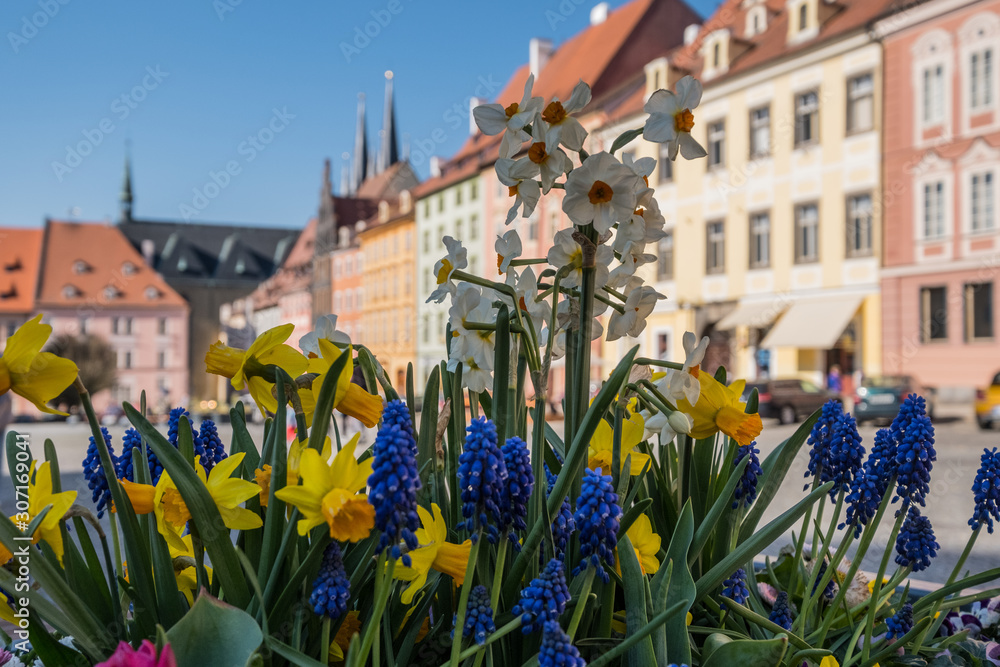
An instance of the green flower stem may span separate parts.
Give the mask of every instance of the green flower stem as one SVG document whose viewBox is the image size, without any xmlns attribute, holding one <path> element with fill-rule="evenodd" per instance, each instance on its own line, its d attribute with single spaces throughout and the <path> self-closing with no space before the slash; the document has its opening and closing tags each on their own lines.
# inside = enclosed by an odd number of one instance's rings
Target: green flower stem
<svg viewBox="0 0 1000 667">
<path fill-rule="evenodd" d="M 597 636 L 604 638 L 609 638 L 611 634 L 612 621 L 614 616 L 614 605 L 615 595 L 617 584 L 613 578 L 608 585 L 603 586 L 601 597 L 599 622 Z"/>
<path fill-rule="evenodd" d="M 683 370 L 683 363 L 665 361 L 661 360 L 643 357 L 635 359 L 635 365 L 645 365 L 654 366 L 678 370 Z"/>
<path fill-rule="evenodd" d="M 579 356 L 575 375 L 579 384 L 573 393 L 577 403 L 574 414 L 577 419 L 581 419 L 589 407 L 589 386 L 591 358 L 591 334 L 593 326 L 593 311 L 596 288 L 596 246 L 591 249 L 587 246 L 581 245 L 583 252 L 579 330 Z M 585 458 L 581 458 L 579 466 L 573 473 L 572 497 L 578 497 L 582 483 L 583 472 L 587 462 Z M 579 231 L 593 243 L 597 241 L 597 233 L 591 224 Z"/>
<path fill-rule="evenodd" d="M 510 266 L 524 266 L 542 264 L 547 264 L 548 262 L 547 258 L 534 258 L 532 259 L 515 259 L 510 261 Z"/>
<path fill-rule="evenodd" d="M 892 550 L 902 524 L 908 512 L 908 507 L 905 512 L 902 508 L 899 512 L 889 539 L 886 545 L 874 585 L 871 599 L 877 602 L 881 592 L 882 582 Z M 867 663 L 870 654 L 872 633 L 878 605 L 872 602 L 868 609 L 867 619 L 865 625 L 865 639 L 862 651 L 862 664 Z"/>
<path fill-rule="evenodd" d="M 889 505 L 895 489 L 897 478 L 893 477 L 887 487 L 875 516 L 864 529 L 858 548 L 845 576 L 845 582 L 852 581 L 860 567 L 861 563 L 875 536 L 876 531 Z M 810 641 L 810 643 L 821 645 L 833 622 L 835 614 L 827 614 L 827 616 L 819 631 L 819 641 Z M 830 607 L 836 609 L 845 598 L 847 587 L 842 585 Z M 853 524 L 845 528 L 853 533 Z"/>
<path fill-rule="evenodd" d="M 121 576 L 122 560 L 118 525 L 116 512 L 109 512 L 109 521 L 113 544 L 115 561 L 114 566 L 114 571 L 117 576 Z"/>
<path fill-rule="evenodd" d="M 507 550 L 509 546 L 509 541 L 505 536 L 501 535 L 497 556 L 495 563 L 495 568 L 491 592 L 491 608 L 494 614 L 496 613 L 502 582 L 505 562 Z"/>
<path fill-rule="evenodd" d="M 515 289 L 509 285 L 488 280 L 460 270 L 452 272 L 452 279 L 461 280 L 497 291 L 509 297 L 513 305 L 513 311 L 517 319 L 517 326 L 521 333 L 527 330 L 524 323 L 519 305 L 519 298 Z M 528 357 L 530 368 L 537 369 L 540 365 L 537 355 L 529 352 Z M 531 340 L 531 345 L 527 346 L 529 350 L 538 350 L 538 340 Z M 515 330 L 512 322 L 511 331 Z"/>
<path fill-rule="evenodd" d="M 474 645 L 461 653 L 459 657 L 460 662 L 466 660 L 474 655 L 481 652 L 493 643 L 519 628 L 522 624 L 520 615 L 518 616 L 489 636 L 483 645 Z M 441 667 L 448 667 L 451 663 L 450 662 L 442 663 Z"/>
<path fill-rule="evenodd" d="M 463 327 L 470 330 L 496 331 L 497 327 L 496 323 L 467 322 L 463 323 Z M 518 325 L 511 323 L 510 330 L 513 333 L 524 334 L 525 330 Z"/>
<path fill-rule="evenodd" d="M 321 653 L 319 657 L 320 661 L 324 664 L 328 664 L 329 660 L 329 649 L 331 642 L 330 638 L 331 632 L 331 627 L 332 619 L 328 616 L 324 616 L 321 628 L 321 638 L 320 645 Z"/>
<path fill-rule="evenodd" d="M 944 619 L 944 615 L 937 617 L 944 599 L 937 601 L 928 616 L 932 619 L 931 624 L 924 633 L 920 634 L 916 639 L 915 646 L 912 652 L 916 654 L 919 650 L 926 636 L 935 637 Z M 944 586 L 949 586 L 954 583 L 961 571 L 978 537 L 981 530 L 981 526 L 973 530 L 960 557 L 952 571 Z"/>
<path fill-rule="evenodd" d="M 835 571 L 835 562 L 830 562 L 820 582 L 819 572 L 822 568 L 821 564 L 825 561 L 825 556 L 833 537 L 837 520 L 842 509 L 845 492 L 841 490 L 838 495 L 834 516 L 828 531 L 822 542 L 822 547 L 819 553 L 813 552 L 812 561 L 813 565 L 806 588 L 803 593 L 804 600 L 801 612 L 796 620 L 801 621 L 800 630 L 804 635 L 809 619 L 809 615 L 816 600 L 825 590 L 824 582 L 829 583 Z M 838 552 L 842 553 L 848 540 L 845 540 Z M 818 525 L 815 532 L 819 532 Z"/>
<path fill-rule="evenodd" d="M 589 602 L 589 598 L 596 571 L 596 567 L 588 565 L 583 584 L 568 628 L 567 633 L 571 640 L 574 639 L 577 630 L 582 618 L 583 612 Z"/>
<path fill-rule="evenodd" d="M 861 633 L 865 627 L 863 624 L 859 624 L 851 638 L 847 646 L 844 658 L 844 666 L 850 665 L 852 660 L 852 656 L 860 638 Z"/>
<path fill-rule="evenodd" d="M 814 528 L 812 537 L 811 558 L 815 563 L 819 555 L 818 552 L 818 547 L 820 546 L 819 539 L 821 535 L 821 530 Z M 824 494 L 820 499 L 816 513 L 815 524 L 818 526 L 822 524 L 823 520 L 823 516 L 826 504 L 827 496 Z"/>
<path fill-rule="evenodd" d="M 469 597 L 473 584 L 475 568 L 478 560 L 479 549 L 482 542 L 482 529 L 480 528 L 473 537 L 473 542 L 462 585 L 456 617 L 454 637 L 452 641 L 451 662 L 451 667 L 459 667 L 463 632 Z"/>
<path fill-rule="evenodd" d="M 365 665 L 373 643 L 379 631 L 380 621 L 385 609 L 392 586 L 392 577 L 397 559 L 388 559 L 388 548 L 383 550 L 377 562 L 375 575 L 376 599 L 373 615 L 365 629 L 360 650 L 356 664 Z"/>
<path fill-rule="evenodd" d="M 796 542 L 796 546 L 793 561 L 794 567 L 789 590 L 795 591 L 798 586 L 802 568 L 804 544 L 812 516 L 812 505 L 807 508 L 800 531 Z M 811 492 L 819 487 L 819 476 L 814 476 Z"/>
</svg>

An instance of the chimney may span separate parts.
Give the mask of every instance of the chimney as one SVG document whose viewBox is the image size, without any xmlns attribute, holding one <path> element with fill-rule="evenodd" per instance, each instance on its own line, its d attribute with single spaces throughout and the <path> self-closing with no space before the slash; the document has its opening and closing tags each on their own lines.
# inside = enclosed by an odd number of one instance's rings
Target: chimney
<svg viewBox="0 0 1000 667">
<path fill-rule="evenodd" d="M 684 45 L 690 45 L 696 40 L 701 28 L 700 24 L 691 24 L 686 27 L 683 34 L 683 41 Z"/>
<path fill-rule="evenodd" d="M 537 78 L 549 60 L 554 51 L 554 48 L 551 40 L 543 38 L 532 38 L 529 43 L 529 62 L 531 74 Z"/>
<path fill-rule="evenodd" d="M 602 23 L 608 18 L 609 6 L 607 2 L 602 2 L 592 7 L 590 14 L 590 25 L 597 25 Z"/>
<path fill-rule="evenodd" d="M 476 97 L 471 97 L 469 104 L 469 131 L 470 135 L 476 135 L 479 131 L 474 118 L 473 110 L 478 106 L 484 104 L 486 100 Z"/>
<path fill-rule="evenodd" d="M 430 171 L 431 177 L 441 177 L 441 158 L 438 156 L 431 156 L 429 162 Z"/>
</svg>

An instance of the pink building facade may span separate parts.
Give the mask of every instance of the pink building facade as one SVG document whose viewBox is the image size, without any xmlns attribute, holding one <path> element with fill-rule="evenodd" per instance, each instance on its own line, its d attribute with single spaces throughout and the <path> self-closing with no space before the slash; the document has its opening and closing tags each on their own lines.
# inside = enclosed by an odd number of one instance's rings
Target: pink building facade
<svg viewBox="0 0 1000 667">
<path fill-rule="evenodd" d="M 884 181 L 883 201 L 885 238 L 882 276 L 883 314 L 883 363 L 886 374 L 910 374 L 926 385 L 938 387 L 942 398 L 965 399 L 1000 370 L 1000 322 L 997 318 L 1000 287 L 1000 225 L 996 214 L 1000 193 L 1000 69 L 996 66 L 1000 48 L 1000 1 L 959 2 L 946 0 L 921 4 L 885 19 L 875 26 L 884 43 L 885 88 Z"/>
</svg>

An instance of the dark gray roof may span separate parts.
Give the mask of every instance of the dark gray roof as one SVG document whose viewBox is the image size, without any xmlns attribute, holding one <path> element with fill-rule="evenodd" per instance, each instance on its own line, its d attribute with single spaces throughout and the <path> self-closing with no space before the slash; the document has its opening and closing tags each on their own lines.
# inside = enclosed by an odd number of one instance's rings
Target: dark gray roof
<svg viewBox="0 0 1000 667">
<path fill-rule="evenodd" d="M 151 250 L 152 257 L 146 259 L 169 283 L 184 282 L 201 282 L 257 285 L 275 273 L 289 253 L 302 230 L 292 228 L 266 227 L 146 220 L 127 220 L 119 222 L 120 229 L 139 252 L 145 256 Z"/>
</svg>

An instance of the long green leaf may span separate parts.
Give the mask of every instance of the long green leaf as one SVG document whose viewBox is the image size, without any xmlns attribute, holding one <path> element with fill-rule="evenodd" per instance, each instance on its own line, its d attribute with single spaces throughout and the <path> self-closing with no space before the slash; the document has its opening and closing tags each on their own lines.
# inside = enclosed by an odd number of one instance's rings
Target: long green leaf
<svg viewBox="0 0 1000 667">
<path fill-rule="evenodd" d="M 716 530 L 719 519 L 727 508 L 731 508 L 734 496 L 735 488 L 738 483 L 743 472 L 750 460 L 750 456 L 746 456 L 733 470 L 725 487 L 699 526 L 695 534 L 689 554 L 689 563 L 693 563 L 700 555 L 703 547 L 711 536 Z"/>
<path fill-rule="evenodd" d="M 208 490 L 179 451 L 175 448 L 130 404 L 126 403 L 124 407 L 127 417 L 146 440 L 175 483 L 198 529 L 214 568 L 214 576 L 219 578 L 227 602 L 244 610 L 250 601 L 250 593 L 232 542 L 229 529 L 225 527 L 220 513 Z"/>
<path fill-rule="evenodd" d="M 635 645 L 642 641 L 657 628 L 681 614 L 683 620 L 683 610 L 689 608 L 691 603 L 689 599 L 683 599 L 657 615 L 644 627 L 637 632 L 628 636 L 625 640 L 593 661 L 589 663 L 589 667 L 603 667 L 610 664 L 625 652 L 629 650 Z"/>
<path fill-rule="evenodd" d="M 692 504 L 689 499 L 682 508 L 678 522 L 667 551 L 667 560 L 673 563 L 673 567 L 669 581 L 663 581 L 658 571 L 653 584 L 653 600 L 663 599 L 664 595 L 660 589 L 661 585 L 667 588 L 666 600 L 677 599 L 685 599 L 689 601 L 689 605 L 685 607 L 681 616 L 672 618 L 665 623 L 663 640 L 667 647 L 668 663 L 691 664 L 692 660 L 689 636 L 686 621 L 686 614 L 690 608 L 690 601 L 694 600 L 697 590 L 688 562 L 688 555 L 694 532 L 694 524 Z"/>
<path fill-rule="evenodd" d="M 628 536 L 623 534 L 618 543 L 618 552 L 624 586 L 626 613 L 626 635 L 634 634 L 647 625 L 648 621 L 645 599 L 645 591 L 647 580 Z M 625 664 L 635 667 L 657 664 L 652 640 L 648 635 L 630 648 Z"/>
<path fill-rule="evenodd" d="M 756 667 L 767 667 L 780 665 L 788 646 L 788 638 L 784 634 L 769 640 L 737 640 L 725 643 L 718 647 L 703 663 L 703 667 L 731 667 L 735 665 L 746 665 Z"/>
<path fill-rule="evenodd" d="M 502 304 L 497 313 L 495 337 L 493 402 L 492 417 L 497 430 L 499 444 L 503 445 L 508 436 L 507 411 L 509 398 L 510 364 L 511 335 L 510 330 L 510 314 L 506 304 Z M 510 424 L 511 434 L 514 425 Z"/>
</svg>

